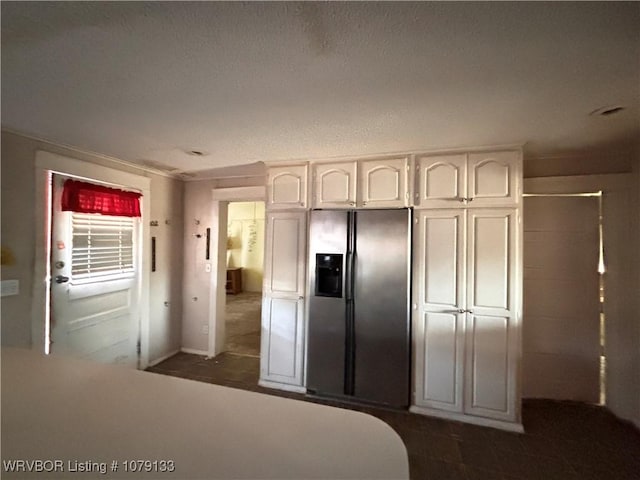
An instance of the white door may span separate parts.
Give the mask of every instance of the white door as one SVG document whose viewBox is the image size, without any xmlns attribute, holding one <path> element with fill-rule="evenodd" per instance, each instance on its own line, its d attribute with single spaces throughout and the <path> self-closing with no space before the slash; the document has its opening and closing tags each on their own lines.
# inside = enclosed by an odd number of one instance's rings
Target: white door
<svg viewBox="0 0 640 480">
<path fill-rule="evenodd" d="M 306 278 L 306 238 L 307 224 L 305 211 L 294 212 L 268 212 L 267 215 L 262 320 L 261 345 L 261 380 L 299 386 L 303 385 L 304 297 Z"/>
<path fill-rule="evenodd" d="M 414 321 L 415 369 L 415 405 L 457 412 L 462 412 L 464 342 L 465 296 L 465 225 L 466 213 L 464 209 L 446 210 L 429 210 L 416 210 L 416 237 L 414 254 L 416 258 L 415 295 L 418 311 Z"/>
<path fill-rule="evenodd" d="M 517 256 L 518 226 L 516 209 L 469 209 L 467 215 L 468 242 L 467 247 L 467 298 L 465 388 L 465 413 L 508 421 L 516 420 L 516 385 L 518 370 L 519 333 L 517 311 L 518 294 L 517 287 Z"/>
<path fill-rule="evenodd" d="M 98 214 L 81 214 L 61 210 L 61 199 L 65 177 L 57 174 L 53 176 L 51 259 L 50 353 L 57 355 L 69 355 L 103 363 L 122 364 L 133 367 L 138 367 L 137 345 L 139 336 L 140 313 L 139 308 L 139 218 L 105 216 Z"/>
<path fill-rule="evenodd" d="M 582 401 L 596 403 L 599 399 L 599 286 L 598 270 L 599 250 L 598 217 L 598 202 L 596 197 L 524 197 L 524 324 L 523 328 L 524 362 L 523 396 Z"/>
</svg>

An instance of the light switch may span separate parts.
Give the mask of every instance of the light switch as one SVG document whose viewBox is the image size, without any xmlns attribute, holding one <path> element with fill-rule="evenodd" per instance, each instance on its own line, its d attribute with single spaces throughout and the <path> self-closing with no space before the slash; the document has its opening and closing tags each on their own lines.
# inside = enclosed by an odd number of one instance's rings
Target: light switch
<svg viewBox="0 0 640 480">
<path fill-rule="evenodd" d="M 1 297 L 17 295 L 19 294 L 19 280 L 2 280 L 1 283 Z"/>
</svg>

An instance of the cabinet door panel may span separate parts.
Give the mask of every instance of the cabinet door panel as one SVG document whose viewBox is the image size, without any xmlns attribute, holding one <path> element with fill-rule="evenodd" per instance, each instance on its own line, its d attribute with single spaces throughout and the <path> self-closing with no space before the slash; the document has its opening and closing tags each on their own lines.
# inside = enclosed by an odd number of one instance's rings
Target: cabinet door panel
<svg viewBox="0 0 640 480">
<path fill-rule="evenodd" d="M 467 154 L 462 154 L 450 155 L 428 156 L 418 157 L 419 169 L 419 183 L 417 204 L 421 207 L 455 207 L 464 206 L 463 200 L 466 196 L 466 170 Z"/>
<path fill-rule="evenodd" d="M 287 295 L 300 296 L 304 295 L 305 273 L 306 229 L 306 212 L 273 212 L 267 214 L 267 228 L 266 249 L 265 253 L 266 263 L 264 287 L 267 294 L 272 295 Z"/>
<path fill-rule="evenodd" d="M 462 369 L 462 314 L 448 313 L 425 312 L 423 319 L 424 343 L 424 351 L 422 368 L 424 373 L 422 380 L 423 387 L 420 392 L 420 404 L 446 410 L 461 411 L 461 378 L 460 373 Z"/>
<path fill-rule="evenodd" d="M 267 207 L 272 208 L 306 208 L 307 186 L 307 165 L 291 165 L 293 166 L 272 167 L 268 170 L 267 193 Z"/>
<path fill-rule="evenodd" d="M 416 212 L 418 223 L 416 230 L 415 252 L 418 266 L 415 270 L 414 288 L 418 309 L 414 329 L 415 361 L 414 365 L 415 399 L 416 405 L 458 412 L 462 411 L 462 383 L 464 336 L 463 313 L 465 297 L 464 269 L 465 265 L 465 212 L 461 209 L 449 210 L 421 210 Z"/>
<path fill-rule="evenodd" d="M 296 385 L 302 385 L 303 308 L 303 299 L 295 299 L 271 298 L 266 297 L 263 303 L 262 349 L 261 356 L 262 361 L 261 376 L 266 380 Z"/>
<path fill-rule="evenodd" d="M 361 160 L 359 169 L 361 198 L 363 207 L 372 208 L 385 208 L 402 207 L 406 206 L 408 198 L 407 185 L 408 185 L 407 178 L 408 174 L 407 169 L 407 158 L 401 158 L 399 159 L 373 160 Z"/>
<path fill-rule="evenodd" d="M 501 316 L 509 316 L 515 313 L 515 286 L 517 234 L 517 221 L 515 209 L 468 209 L 469 230 L 468 299 L 467 304 L 471 310 Z"/>
<path fill-rule="evenodd" d="M 516 421 L 516 390 L 519 341 L 517 273 L 519 258 L 517 248 L 518 242 L 517 209 L 468 209 L 467 319 L 466 334 L 466 345 L 467 359 L 465 367 L 465 413 L 509 421 Z"/>
<path fill-rule="evenodd" d="M 512 385 L 511 381 L 513 365 L 510 353 L 510 318 L 503 317 L 484 316 L 469 314 L 467 326 L 467 343 L 468 361 L 466 366 L 467 386 L 467 403 L 465 412 L 495 418 L 510 419 L 512 409 L 510 403 Z"/>
<path fill-rule="evenodd" d="M 479 153 L 469 154 L 468 167 L 468 196 L 474 203 L 470 206 L 501 205 L 517 204 L 519 200 L 520 176 L 520 153 L 515 151 L 503 151 L 501 152 Z"/>
<path fill-rule="evenodd" d="M 320 164 L 314 165 L 314 207 L 318 208 L 331 207 L 343 207 L 347 208 L 355 206 L 356 198 L 356 162 L 340 162 L 342 163 Z"/>
<path fill-rule="evenodd" d="M 261 349 L 261 379 L 291 385 L 302 386 L 304 333 L 304 298 L 306 262 L 306 225 L 307 213 L 303 211 L 267 212 L 264 287 L 262 318 Z"/>
</svg>

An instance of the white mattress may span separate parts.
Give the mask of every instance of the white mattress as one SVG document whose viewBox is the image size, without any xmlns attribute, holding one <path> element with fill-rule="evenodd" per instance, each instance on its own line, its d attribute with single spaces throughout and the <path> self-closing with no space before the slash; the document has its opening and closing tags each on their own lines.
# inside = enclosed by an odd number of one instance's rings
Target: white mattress
<svg viewBox="0 0 640 480">
<path fill-rule="evenodd" d="M 62 358 L 48 357 L 26 350 L 2 348 L 2 478 L 188 478 L 377 479 L 407 479 L 409 474 L 406 450 L 399 436 L 384 422 L 362 413 L 150 373 Z M 26 471 L 9 474 L 7 461 L 39 461 L 43 463 L 11 464 Z M 148 463 L 130 463 L 138 459 Z"/>
</svg>

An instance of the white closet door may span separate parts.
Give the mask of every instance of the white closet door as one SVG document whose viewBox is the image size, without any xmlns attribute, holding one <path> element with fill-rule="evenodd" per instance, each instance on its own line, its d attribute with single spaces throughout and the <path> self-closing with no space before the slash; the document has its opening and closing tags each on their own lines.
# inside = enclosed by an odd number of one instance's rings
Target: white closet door
<svg viewBox="0 0 640 480">
<path fill-rule="evenodd" d="M 517 221 L 516 209 L 468 209 L 468 255 L 466 340 L 465 397 L 465 413 L 511 421 L 515 420 L 515 401 L 517 374 L 517 357 L 519 338 L 517 319 Z"/>
<path fill-rule="evenodd" d="M 415 396 L 414 401 L 416 405 L 458 412 L 462 411 L 463 355 L 465 291 L 464 273 L 465 263 L 465 210 L 422 210 L 416 212 L 417 218 L 415 244 L 418 267 L 414 284 L 417 290 L 418 313 L 414 324 L 415 366 Z"/>
<path fill-rule="evenodd" d="M 599 399 L 599 366 L 600 354 L 599 331 L 599 289 L 598 266 L 599 255 L 598 220 L 598 200 L 594 197 L 526 197 L 524 201 L 524 282 L 523 367 L 524 373 L 523 396 L 598 403 Z"/>
</svg>

